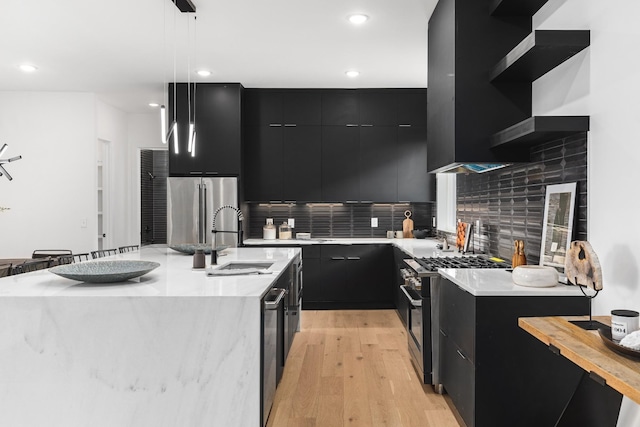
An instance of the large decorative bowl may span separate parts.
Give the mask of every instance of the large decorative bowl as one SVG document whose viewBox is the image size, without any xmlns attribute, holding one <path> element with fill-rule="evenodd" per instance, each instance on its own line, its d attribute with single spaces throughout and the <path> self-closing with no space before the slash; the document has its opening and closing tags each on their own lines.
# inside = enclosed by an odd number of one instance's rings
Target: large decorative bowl
<svg viewBox="0 0 640 427">
<path fill-rule="evenodd" d="M 156 262 L 137 260 L 106 260 L 104 261 L 93 261 L 78 263 L 66 264 L 50 268 L 49 271 L 59 276 L 75 280 L 92 283 L 107 283 L 120 282 L 141 276 L 151 271 L 160 266 L 160 264 Z"/>
<path fill-rule="evenodd" d="M 514 267 L 512 274 L 512 280 L 516 285 L 528 287 L 552 287 L 558 285 L 558 272 L 552 267 L 547 266 L 525 265 Z"/>
<path fill-rule="evenodd" d="M 169 245 L 170 248 L 176 251 L 186 254 L 193 255 L 197 249 L 202 249 L 205 254 L 210 254 L 212 249 L 211 244 L 186 243 L 184 244 L 177 244 Z M 220 246 L 216 247 L 216 251 L 221 251 L 229 247 L 225 245 Z"/>
</svg>

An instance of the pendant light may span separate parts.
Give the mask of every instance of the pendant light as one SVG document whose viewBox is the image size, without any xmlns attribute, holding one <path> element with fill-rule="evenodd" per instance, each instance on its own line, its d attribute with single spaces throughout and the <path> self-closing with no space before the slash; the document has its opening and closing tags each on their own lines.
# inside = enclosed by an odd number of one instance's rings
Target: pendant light
<svg viewBox="0 0 640 427">
<path fill-rule="evenodd" d="M 8 144 L 3 144 L 3 145 L 0 149 L 0 176 L 5 175 L 10 182 L 13 178 L 12 177 L 6 170 L 3 166 L 3 164 L 9 163 L 14 161 L 19 160 L 23 157 L 22 156 L 18 156 L 11 158 L 6 159 L 2 159 L 2 155 L 6 152 L 8 148 Z"/>
<path fill-rule="evenodd" d="M 196 157 L 196 88 L 198 83 L 194 79 L 193 86 L 193 117 L 191 117 L 191 99 L 189 99 L 189 151 L 192 157 Z M 193 19 L 194 63 L 198 53 L 198 29 L 197 25 L 198 21 L 198 17 L 194 15 Z M 191 76 L 191 55 L 189 55 L 188 75 L 187 80 L 189 80 Z M 189 84 L 189 95 L 191 95 L 191 84 Z"/>
<path fill-rule="evenodd" d="M 175 40 L 176 28 L 176 10 L 174 9 L 174 47 L 173 70 L 174 83 L 173 88 L 174 93 L 173 96 L 173 122 L 171 128 L 170 133 L 173 137 L 173 142 L 174 152 L 176 155 L 179 154 L 178 126 L 176 118 L 177 106 L 177 96 L 176 98 L 177 90 L 176 67 L 177 43 Z M 177 8 L 177 0 L 174 0 L 174 4 Z"/>
</svg>

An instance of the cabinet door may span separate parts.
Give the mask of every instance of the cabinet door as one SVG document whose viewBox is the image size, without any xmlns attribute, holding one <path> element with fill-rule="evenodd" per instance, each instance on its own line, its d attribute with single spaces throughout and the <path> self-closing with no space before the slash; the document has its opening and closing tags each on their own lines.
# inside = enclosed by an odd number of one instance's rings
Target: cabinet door
<svg viewBox="0 0 640 427">
<path fill-rule="evenodd" d="M 246 146 L 244 155 L 245 159 L 245 174 L 246 178 L 245 193 L 246 199 L 250 201 L 282 201 L 283 177 L 283 128 L 267 126 L 250 126 L 246 128 L 247 132 L 245 140 Z"/>
<path fill-rule="evenodd" d="M 308 259 L 303 257 L 303 268 L 304 280 L 302 300 L 302 309 L 310 309 L 317 308 L 312 305 L 322 301 L 323 294 L 322 291 L 322 286 L 324 282 L 323 277 L 321 262 L 319 258 Z"/>
<path fill-rule="evenodd" d="M 359 159 L 360 179 L 360 201 L 393 202 L 397 200 L 397 176 L 398 172 L 396 164 L 396 128 L 384 126 L 360 127 L 360 154 Z"/>
<path fill-rule="evenodd" d="M 296 126 L 294 127 L 284 127 L 283 132 L 284 136 L 283 147 L 283 201 L 321 201 L 321 157 L 322 153 L 321 142 L 321 126 Z"/>
<path fill-rule="evenodd" d="M 322 92 L 322 125 L 356 125 L 359 123 L 358 100 L 358 93 L 354 90 L 326 90 Z"/>
<path fill-rule="evenodd" d="M 251 125 L 258 125 L 283 124 L 283 96 L 281 92 L 265 89 L 247 89 L 245 92 L 245 116 L 246 124 Z"/>
<path fill-rule="evenodd" d="M 353 303 L 373 303 L 377 306 L 393 307 L 394 296 L 391 284 L 392 280 L 393 258 L 391 248 L 386 245 L 353 245 L 348 248 L 346 259 L 349 277 L 347 295 Z"/>
<path fill-rule="evenodd" d="M 393 91 L 389 90 L 373 90 L 363 89 L 358 91 L 359 109 L 359 124 L 362 126 L 374 125 L 372 126 L 395 126 L 397 121 L 396 114 L 396 97 Z"/>
<path fill-rule="evenodd" d="M 237 176 L 241 173 L 241 93 L 239 84 L 198 84 L 195 93 L 195 102 L 196 108 L 194 112 L 197 136 L 195 157 L 199 159 L 199 170 L 205 174 L 210 175 Z"/>
<path fill-rule="evenodd" d="M 466 292 L 449 280 L 442 279 L 441 282 L 441 299 L 440 303 L 441 323 L 441 328 L 449 337 L 467 358 L 473 363 L 475 363 L 475 357 L 476 305 L 475 307 L 476 297 Z"/>
<path fill-rule="evenodd" d="M 474 426 L 475 398 L 475 369 L 473 365 L 467 357 L 446 334 L 440 331 L 440 349 L 441 379 L 445 389 L 450 396 L 456 408 L 468 426 Z"/>
<path fill-rule="evenodd" d="M 283 124 L 295 124 L 299 126 L 316 125 L 321 125 L 321 92 L 318 90 L 307 91 L 297 90 L 288 90 L 283 92 Z"/>
<path fill-rule="evenodd" d="M 321 175 L 322 183 L 322 200 L 328 202 L 336 202 L 355 201 L 359 200 L 359 168 L 358 164 L 359 148 L 359 131 L 358 127 L 334 126 L 322 126 L 322 171 Z"/>
<path fill-rule="evenodd" d="M 396 155 L 398 171 L 398 201 L 403 202 L 424 202 L 435 201 L 435 175 L 427 173 L 427 151 L 426 128 L 418 127 L 404 127 L 397 127 L 397 146 Z"/>
<path fill-rule="evenodd" d="M 409 91 L 399 90 L 396 95 L 397 111 L 397 125 L 408 125 L 422 127 L 427 127 L 427 89 L 417 91 Z"/>
</svg>

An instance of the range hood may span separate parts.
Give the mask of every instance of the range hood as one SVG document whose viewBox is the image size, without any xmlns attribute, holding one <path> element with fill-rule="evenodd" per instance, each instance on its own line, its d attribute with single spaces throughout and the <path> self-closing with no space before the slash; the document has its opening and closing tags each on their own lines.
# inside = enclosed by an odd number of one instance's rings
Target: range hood
<svg viewBox="0 0 640 427">
<path fill-rule="evenodd" d="M 512 165 L 512 163 L 454 163 L 434 171 L 434 173 L 483 173 L 492 171 L 506 167 Z"/>
</svg>

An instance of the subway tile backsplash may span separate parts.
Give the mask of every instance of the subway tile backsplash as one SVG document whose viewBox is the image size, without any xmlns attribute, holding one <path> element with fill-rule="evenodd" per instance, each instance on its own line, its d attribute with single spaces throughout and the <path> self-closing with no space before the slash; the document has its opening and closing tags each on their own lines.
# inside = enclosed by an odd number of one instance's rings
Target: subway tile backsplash
<svg viewBox="0 0 640 427">
<path fill-rule="evenodd" d="M 431 229 L 432 217 L 435 213 L 435 203 L 391 204 L 332 204 L 314 203 L 310 204 L 249 204 L 249 238 L 262 238 L 262 230 L 267 218 L 273 218 L 277 227 L 289 218 L 295 218 L 294 237 L 296 232 L 310 232 L 313 238 L 331 238 L 386 237 L 387 230 L 402 230 L 402 223 L 405 218 L 404 213 L 407 209 L 411 211 L 415 229 Z M 371 228 L 371 218 L 378 218 L 378 227 Z"/>
<path fill-rule="evenodd" d="M 476 250 L 502 257 L 510 261 L 513 253 L 513 241 L 517 239 L 524 240 L 528 264 L 538 264 L 540 252 L 546 185 L 577 182 L 577 192 L 574 218 L 575 222 L 573 240 L 587 240 L 587 142 L 585 132 L 570 137 L 538 145 L 531 148 L 531 159 L 529 163 L 516 165 L 483 174 L 458 174 L 457 179 L 457 215 L 462 221 L 475 223 L 479 218 L 482 223 L 481 235 L 476 235 L 474 245 Z"/>
</svg>

